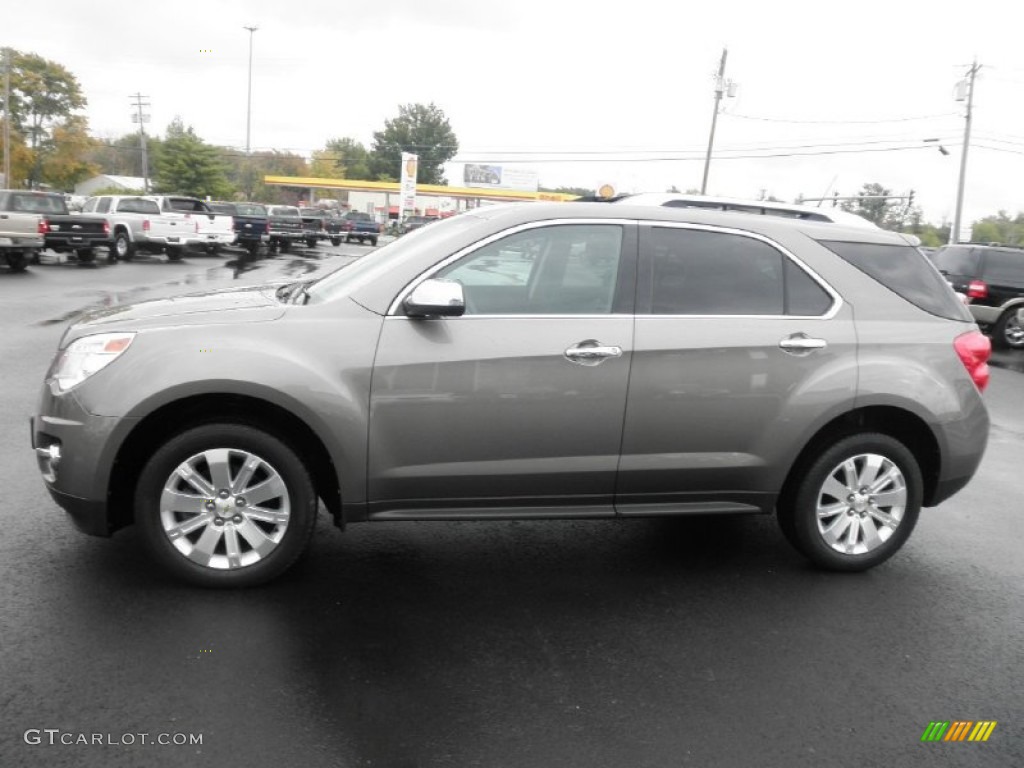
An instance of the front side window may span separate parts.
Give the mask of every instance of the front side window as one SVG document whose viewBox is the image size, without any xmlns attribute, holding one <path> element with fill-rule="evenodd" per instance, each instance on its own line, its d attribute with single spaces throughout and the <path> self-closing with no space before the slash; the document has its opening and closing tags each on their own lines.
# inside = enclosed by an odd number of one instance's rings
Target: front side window
<svg viewBox="0 0 1024 768">
<path fill-rule="evenodd" d="M 539 315 L 607 314 L 612 313 L 622 253 L 623 227 L 616 225 L 554 225 L 521 231 L 486 245 L 439 271 L 435 276 L 457 281 L 463 285 L 467 315 L 526 314 Z"/>
</svg>

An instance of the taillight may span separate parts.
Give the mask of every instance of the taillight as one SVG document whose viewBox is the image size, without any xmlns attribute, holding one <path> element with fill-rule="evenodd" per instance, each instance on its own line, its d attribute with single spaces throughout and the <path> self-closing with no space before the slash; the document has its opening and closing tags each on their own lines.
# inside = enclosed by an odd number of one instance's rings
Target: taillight
<svg viewBox="0 0 1024 768">
<path fill-rule="evenodd" d="M 268 219 L 265 223 L 265 233 L 269 234 L 271 230 L 271 226 L 269 221 Z"/>
<path fill-rule="evenodd" d="M 110 225 L 108 221 L 104 220 L 103 227 L 103 231 L 105 235 L 109 235 L 111 230 Z"/>
<path fill-rule="evenodd" d="M 982 299 L 988 297 L 988 286 L 983 280 L 971 280 L 968 286 L 967 297 L 974 299 Z"/>
<path fill-rule="evenodd" d="M 150 220 L 146 219 L 143 220 L 142 228 L 144 232 L 149 232 L 151 228 L 151 224 Z"/>
<path fill-rule="evenodd" d="M 50 232 L 50 226 L 48 220 L 44 219 L 41 219 L 38 225 L 38 234 L 46 234 Z"/>
<path fill-rule="evenodd" d="M 979 391 L 983 391 L 989 382 L 990 374 L 988 363 L 991 353 L 991 341 L 979 331 L 975 330 L 960 335 L 954 341 L 955 350 Z"/>
</svg>

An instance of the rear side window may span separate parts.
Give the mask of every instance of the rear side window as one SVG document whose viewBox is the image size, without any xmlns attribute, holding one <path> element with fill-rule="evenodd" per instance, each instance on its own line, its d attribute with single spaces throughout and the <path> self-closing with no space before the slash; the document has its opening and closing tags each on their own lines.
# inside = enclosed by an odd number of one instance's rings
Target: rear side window
<svg viewBox="0 0 1024 768">
<path fill-rule="evenodd" d="M 653 227 L 645 240 L 644 253 L 650 272 L 650 313 L 664 315 L 784 315 L 817 316 L 826 313 L 832 304 L 832 298 L 813 278 L 776 248 L 758 239 L 734 234 L 681 228 Z"/>
<path fill-rule="evenodd" d="M 111 202 L 110 198 L 105 197 L 101 198 L 96 208 L 96 212 L 103 213 L 109 212 Z"/>
<path fill-rule="evenodd" d="M 968 321 L 972 319 L 970 313 L 941 275 L 920 251 L 911 245 L 881 244 L 821 240 L 821 244 L 902 298 L 929 313 L 952 320 Z"/>
<path fill-rule="evenodd" d="M 977 276 L 979 264 L 979 253 L 977 249 L 964 246 L 948 246 L 938 250 L 933 256 L 933 260 L 939 270 L 949 275 L 972 276 Z"/>
<path fill-rule="evenodd" d="M 1014 287 L 1024 287 L 1024 251 L 1007 251 L 991 249 L 985 251 L 983 277 L 986 282 L 998 285 Z"/>
</svg>

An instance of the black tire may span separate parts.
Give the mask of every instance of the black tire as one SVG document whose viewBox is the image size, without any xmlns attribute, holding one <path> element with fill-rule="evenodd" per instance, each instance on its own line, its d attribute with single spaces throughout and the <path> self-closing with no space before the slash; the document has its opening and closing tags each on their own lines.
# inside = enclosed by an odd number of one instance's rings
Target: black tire
<svg viewBox="0 0 1024 768">
<path fill-rule="evenodd" d="M 41 263 L 41 253 L 38 249 L 32 252 L 30 260 L 32 264 L 36 264 L 37 265 Z"/>
<path fill-rule="evenodd" d="M 260 246 L 260 242 L 249 242 L 245 247 L 250 261 L 254 261 L 259 258 Z"/>
<path fill-rule="evenodd" d="M 76 250 L 77 261 L 81 264 L 87 264 L 95 262 L 95 252 L 91 247 L 86 249 L 80 249 Z"/>
<path fill-rule="evenodd" d="M 136 250 L 136 246 L 125 231 L 120 231 L 115 234 L 114 242 L 111 250 L 111 254 L 114 260 L 130 261 L 134 257 Z"/>
<path fill-rule="evenodd" d="M 923 482 L 919 464 L 909 449 L 897 439 L 880 433 L 863 433 L 844 437 L 823 451 L 819 451 L 804 465 L 795 469 L 797 479 L 778 501 L 778 520 L 783 533 L 794 547 L 816 565 L 827 570 L 851 572 L 864 571 L 888 559 L 905 543 L 917 522 L 923 498 Z M 902 512 L 897 512 L 897 506 L 867 504 L 864 495 L 855 500 L 853 495 L 844 498 L 828 493 L 825 486 L 830 477 L 839 471 L 847 460 L 869 455 L 879 456 L 897 470 L 902 483 L 881 486 L 877 493 L 898 492 L 900 484 L 904 490 Z M 827 529 L 841 528 L 839 539 L 846 535 L 845 549 L 854 551 L 840 551 L 826 540 L 826 533 L 819 528 L 818 502 L 820 498 L 836 499 L 825 506 L 838 508 L 835 514 L 820 517 L 820 526 Z M 879 537 L 879 542 L 870 545 L 866 531 L 866 524 Z M 875 526 L 883 517 L 895 521 L 896 525 Z M 858 473 L 866 472 L 865 463 L 855 463 Z M 854 509 L 854 500 L 861 510 Z"/>
<path fill-rule="evenodd" d="M 6 255 L 6 260 L 11 272 L 16 273 L 25 271 L 29 261 L 29 257 L 23 252 L 8 252 Z"/>
<path fill-rule="evenodd" d="M 312 248 L 316 247 L 318 241 L 317 238 L 306 238 L 305 242 L 308 247 Z"/>
<path fill-rule="evenodd" d="M 290 240 L 282 240 L 280 243 L 280 251 L 283 253 L 289 252 L 292 244 Z"/>
<path fill-rule="evenodd" d="M 169 440 L 149 458 L 136 484 L 135 499 L 136 521 L 145 547 L 157 562 L 176 577 L 203 587 L 222 588 L 251 587 L 274 579 L 293 565 L 306 550 L 316 522 L 317 497 L 308 471 L 293 449 L 272 435 L 250 426 L 228 423 L 217 423 L 188 429 Z M 232 491 L 211 511 L 202 510 L 193 518 L 162 511 L 162 497 L 165 487 L 173 478 L 178 466 L 208 451 L 224 448 L 255 456 L 283 481 L 285 491 L 274 511 L 288 509 L 287 520 L 281 533 L 278 525 L 248 518 L 248 509 L 233 507 Z M 205 515 L 208 521 L 192 532 L 176 538 L 182 547 L 191 549 L 197 559 L 202 560 L 200 535 L 223 536 L 216 543 L 224 552 L 211 555 L 206 564 L 198 562 L 172 542 L 164 526 L 189 521 Z M 241 557 L 252 557 L 256 560 L 248 564 L 229 564 L 227 551 L 228 529 L 234 529 L 231 515 L 243 519 L 233 534 L 242 549 Z M 251 531 L 256 523 L 268 539 L 279 537 L 267 553 L 260 553 L 245 535 L 245 526 Z M 181 481 L 175 490 L 201 496 L 197 488 Z M 196 471 L 208 486 L 212 479 L 208 463 L 205 476 L 200 462 Z M 249 491 L 262 481 L 258 471 L 250 481 Z M 223 523 L 215 524 L 212 520 L 223 514 Z M 236 465 L 234 479 L 238 478 L 242 468 Z M 209 565 L 217 557 L 221 568 Z M 218 494 L 211 501 L 223 498 Z"/>
<path fill-rule="evenodd" d="M 220 252 L 220 245 L 215 244 L 203 246 L 205 251 L 208 255 L 218 255 Z"/>
<path fill-rule="evenodd" d="M 352 236 L 348 235 L 346 235 L 345 239 L 345 243 L 349 244 L 351 243 L 353 239 Z"/>
<path fill-rule="evenodd" d="M 331 237 L 333 238 L 330 238 L 331 245 L 336 247 L 340 245 L 343 239 L 335 237 Z"/>
<path fill-rule="evenodd" d="M 368 239 L 369 243 L 372 247 L 376 247 L 378 241 L 378 237 L 371 237 L 369 238 Z"/>
<path fill-rule="evenodd" d="M 181 261 L 184 255 L 184 249 L 180 247 L 168 247 L 166 251 L 169 260 L 174 262 Z"/>
<path fill-rule="evenodd" d="M 1017 311 L 1022 308 L 1018 306 L 1003 312 L 994 325 L 991 332 L 992 343 L 994 347 L 1001 349 L 1024 349 L 1024 326 L 1017 320 Z"/>
</svg>

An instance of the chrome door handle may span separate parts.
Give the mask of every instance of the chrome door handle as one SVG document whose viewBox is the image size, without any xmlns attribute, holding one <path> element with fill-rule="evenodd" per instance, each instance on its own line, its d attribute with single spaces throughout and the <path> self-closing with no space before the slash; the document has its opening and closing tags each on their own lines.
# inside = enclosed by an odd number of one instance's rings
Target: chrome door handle
<svg viewBox="0 0 1024 768">
<path fill-rule="evenodd" d="M 564 351 L 564 355 L 569 361 L 577 364 L 591 366 L 598 365 L 606 359 L 622 357 L 622 347 L 614 346 L 606 346 L 595 340 L 591 339 L 580 342 Z"/>
<path fill-rule="evenodd" d="M 778 345 L 783 351 L 797 355 L 805 355 L 819 349 L 823 349 L 827 347 L 827 341 L 824 339 L 810 337 L 803 333 L 797 333 L 785 338 L 780 341 Z"/>
</svg>

